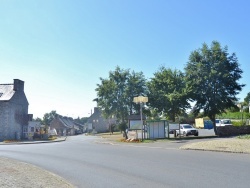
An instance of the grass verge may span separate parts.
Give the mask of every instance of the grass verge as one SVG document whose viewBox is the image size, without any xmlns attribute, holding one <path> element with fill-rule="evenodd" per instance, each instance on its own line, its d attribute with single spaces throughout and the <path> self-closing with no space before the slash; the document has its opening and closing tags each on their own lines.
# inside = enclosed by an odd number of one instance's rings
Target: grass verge
<svg viewBox="0 0 250 188">
<path fill-rule="evenodd" d="M 250 135 L 249 134 L 247 135 L 241 135 L 237 137 L 240 139 L 250 139 Z"/>
</svg>

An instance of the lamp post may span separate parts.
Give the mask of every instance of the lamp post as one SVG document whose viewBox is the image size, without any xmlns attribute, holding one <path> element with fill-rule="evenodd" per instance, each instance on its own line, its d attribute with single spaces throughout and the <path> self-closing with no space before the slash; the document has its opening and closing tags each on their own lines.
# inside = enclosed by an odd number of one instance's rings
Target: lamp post
<svg viewBox="0 0 250 188">
<path fill-rule="evenodd" d="M 142 107 L 144 103 L 148 102 L 148 97 L 140 96 L 136 97 L 134 97 L 133 102 L 137 103 L 135 104 L 140 104 L 140 111 L 141 123 L 141 127 L 142 141 L 143 139 L 143 126 L 142 111 Z"/>
</svg>

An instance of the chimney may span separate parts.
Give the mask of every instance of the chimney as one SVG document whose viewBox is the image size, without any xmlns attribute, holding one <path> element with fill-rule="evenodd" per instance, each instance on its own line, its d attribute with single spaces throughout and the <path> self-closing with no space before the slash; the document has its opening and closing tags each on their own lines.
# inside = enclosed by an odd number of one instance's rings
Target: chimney
<svg viewBox="0 0 250 188">
<path fill-rule="evenodd" d="M 24 81 L 22 81 L 18 79 L 14 79 L 14 89 L 12 90 L 17 91 L 24 91 Z"/>
<path fill-rule="evenodd" d="M 33 114 L 28 114 L 28 121 L 32 121 L 33 119 Z"/>
<path fill-rule="evenodd" d="M 98 107 L 94 107 L 94 113 L 98 113 L 99 112 L 99 108 Z"/>
</svg>

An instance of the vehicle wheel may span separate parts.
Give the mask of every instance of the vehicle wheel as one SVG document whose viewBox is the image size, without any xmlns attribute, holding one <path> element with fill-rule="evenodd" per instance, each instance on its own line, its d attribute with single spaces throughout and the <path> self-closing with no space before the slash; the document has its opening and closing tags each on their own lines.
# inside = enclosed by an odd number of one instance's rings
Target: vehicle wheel
<svg viewBox="0 0 250 188">
<path fill-rule="evenodd" d="M 195 136 L 198 136 L 200 134 L 196 133 Z"/>
</svg>

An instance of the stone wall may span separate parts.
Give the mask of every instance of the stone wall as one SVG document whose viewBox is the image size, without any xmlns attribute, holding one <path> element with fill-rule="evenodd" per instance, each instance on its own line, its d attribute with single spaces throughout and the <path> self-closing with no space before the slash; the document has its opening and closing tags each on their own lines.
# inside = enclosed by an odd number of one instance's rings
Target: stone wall
<svg viewBox="0 0 250 188">
<path fill-rule="evenodd" d="M 235 136 L 239 135 L 250 134 L 250 126 L 220 126 L 222 127 L 217 127 L 217 131 L 218 135 L 223 137 L 224 136 Z"/>
<path fill-rule="evenodd" d="M 1 102 L 0 100 L 0 141 L 2 141 L 6 139 L 8 135 L 8 130 L 9 114 L 10 110 L 9 105 L 9 103 L 3 101 Z"/>
<path fill-rule="evenodd" d="M 24 92 L 23 89 L 24 82 L 19 80 L 15 80 L 15 92 L 13 96 L 12 96 L 10 100 L 2 101 L 0 101 L 0 141 L 7 140 L 18 140 L 22 138 L 22 128 L 24 125 L 28 125 L 28 102 Z"/>
<path fill-rule="evenodd" d="M 17 140 L 21 139 L 22 133 L 22 125 L 26 125 L 27 113 L 27 106 L 23 107 L 22 105 L 14 103 L 8 102 L 2 102 L 0 105 L 0 121 L 1 119 L 0 126 L 0 140 Z"/>
</svg>

